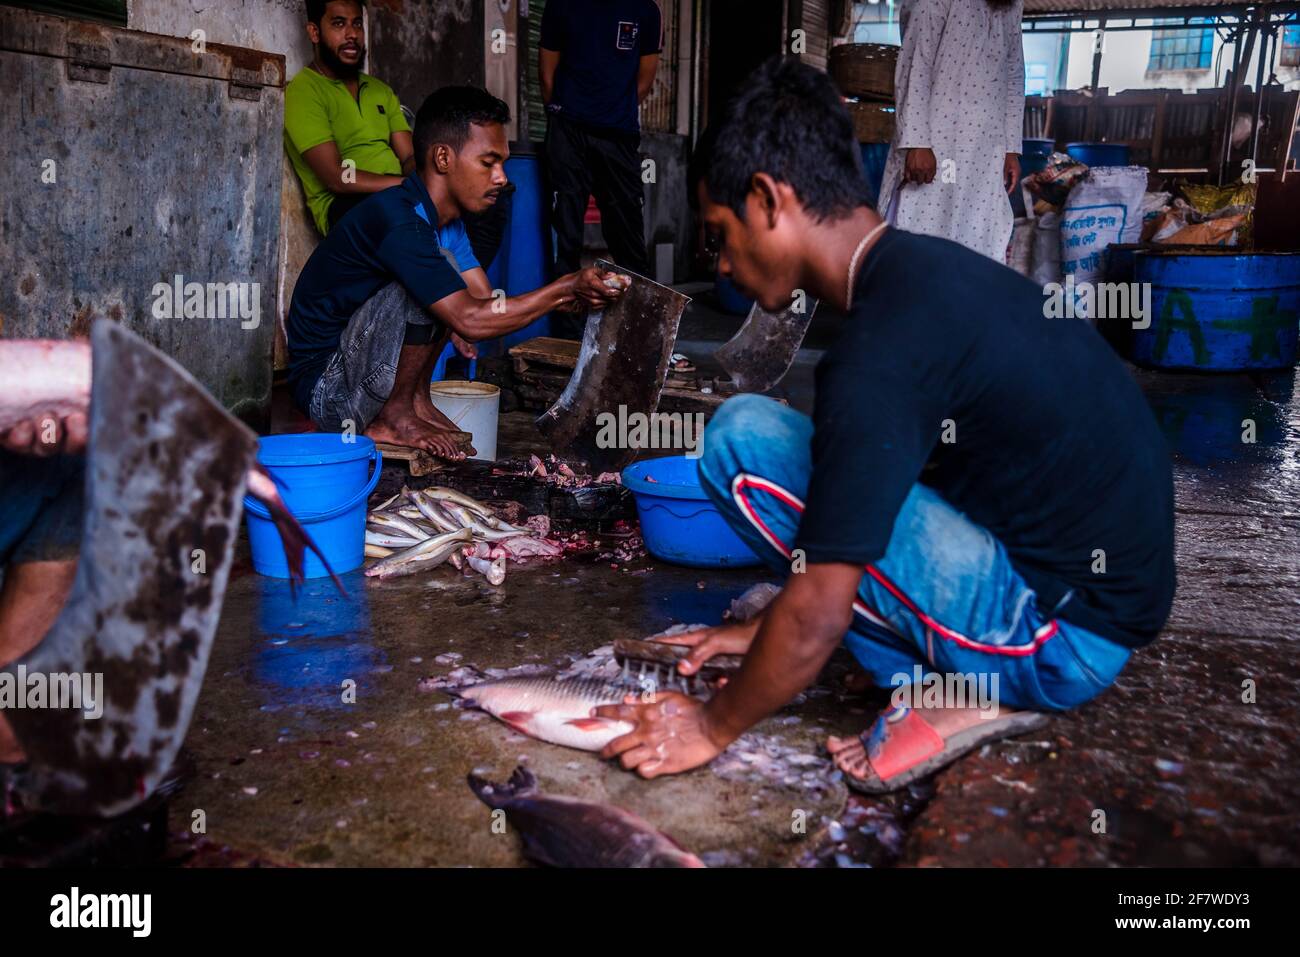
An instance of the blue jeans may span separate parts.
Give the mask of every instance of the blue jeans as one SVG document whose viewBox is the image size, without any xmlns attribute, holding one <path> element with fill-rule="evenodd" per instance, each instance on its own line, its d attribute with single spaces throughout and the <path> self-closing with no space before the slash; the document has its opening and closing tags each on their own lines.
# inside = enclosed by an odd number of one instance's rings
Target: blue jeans
<svg viewBox="0 0 1300 957">
<path fill-rule="evenodd" d="M 44 561 L 61 561 L 77 559 L 80 548 L 83 518 L 84 455 L 62 455 L 46 458 L 26 456 L 0 451 L 0 528 L 0 570 L 8 565 Z"/>
<path fill-rule="evenodd" d="M 965 518 L 933 490 L 919 484 L 912 488 L 898 516 L 884 558 L 866 568 L 854 604 L 854 622 L 843 642 L 878 686 L 889 687 L 911 682 L 916 671 L 967 676 L 997 676 L 997 699 L 1011 708 L 1058 711 L 1073 708 L 1093 698 L 1112 683 L 1128 659 L 1131 650 L 1069 623 L 1050 617 L 1037 607 L 1035 594 L 1012 565 L 1003 545 L 989 532 Z M 726 402 L 707 426 L 699 472 L 703 486 L 735 532 L 775 571 L 784 577 L 792 572 L 792 550 L 811 473 L 812 420 L 778 402 L 756 395 L 741 395 Z M 845 512 L 868 503 L 871 489 L 863 488 L 861 503 L 843 502 Z"/>
</svg>

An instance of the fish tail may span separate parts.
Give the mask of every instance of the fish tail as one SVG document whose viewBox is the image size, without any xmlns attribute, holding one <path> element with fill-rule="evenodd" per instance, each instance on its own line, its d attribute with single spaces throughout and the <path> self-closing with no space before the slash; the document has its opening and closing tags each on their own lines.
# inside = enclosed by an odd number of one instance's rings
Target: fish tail
<svg viewBox="0 0 1300 957">
<path fill-rule="evenodd" d="M 466 778 L 471 789 L 481 801 L 494 809 L 504 807 L 517 798 L 536 790 L 537 782 L 535 776 L 521 765 L 516 768 L 507 782 L 503 784 L 494 783 L 472 772 Z"/>
<path fill-rule="evenodd" d="M 322 563 L 340 594 L 346 597 L 347 593 L 341 581 L 310 535 L 291 512 L 278 494 L 265 502 L 280 538 L 289 569 L 291 593 L 296 597 L 296 586 L 304 582 L 304 555 L 306 549 L 310 549 Z M 276 484 L 284 484 L 257 462 L 252 467 Z"/>
</svg>

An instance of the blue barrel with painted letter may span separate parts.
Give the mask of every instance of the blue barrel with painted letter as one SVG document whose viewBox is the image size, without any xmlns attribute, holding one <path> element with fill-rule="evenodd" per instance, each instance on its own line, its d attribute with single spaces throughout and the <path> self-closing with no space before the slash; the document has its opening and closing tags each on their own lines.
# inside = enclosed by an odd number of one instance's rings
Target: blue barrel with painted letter
<svg viewBox="0 0 1300 957">
<path fill-rule="evenodd" d="M 1151 284 L 1150 327 L 1132 332 L 1132 359 L 1136 364 L 1163 369 L 1233 372 L 1289 368 L 1296 364 L 1300 339 L 1300 252 L 1201 252 L 1193 253 L 1138 251 L 1134 268 L 1135 282 Z"/>
<path fill-rule="evenodd" d="M 1089 167 L 1126 166 L 1130 165 L 1130 150 L 1128 144 L 1116 143 L 1098 143 L 1077 142 L 1067 144 L 1066 151 L 1071 157 Z"/>
</svg>

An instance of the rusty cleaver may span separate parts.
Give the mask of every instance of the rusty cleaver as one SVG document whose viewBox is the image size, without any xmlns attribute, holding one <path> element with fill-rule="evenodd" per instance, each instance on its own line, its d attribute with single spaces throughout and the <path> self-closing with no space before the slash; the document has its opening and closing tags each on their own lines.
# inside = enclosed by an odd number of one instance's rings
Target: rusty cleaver
<svg viewBox="0 0 1300 957">
<path fill-rule="evenodd" d="M 715 357 L 741 392 L 763 393 L 776 386 L 788 371 L 804 339 L 818 304 L 818 300 L 810 300 L 800 312 L 793 308 L 774 313 L 754 304 L 745 322 L 735 336 L 716 350 Z"/>
<path fill-rule="evenodd" d="M 680 321 L 689 297 L 634 272 L 601 260 L 595 265 L 607 271 L 630 276 L 633 282 L 620 298 L 604 309 L 592 312 L 588 318 L 575 369 L 564 392 L 536 423 L 555 448 L 586 460 L 594 471 L 616 471 L 631 462 L 639 449 L 620 446 L 627 443 L 601 441 L 602 424 L 610 414 L 617 421 L 628 421 L 627 416 L 638 413 L 649 417 L 657 408 Z"/>
</svg>

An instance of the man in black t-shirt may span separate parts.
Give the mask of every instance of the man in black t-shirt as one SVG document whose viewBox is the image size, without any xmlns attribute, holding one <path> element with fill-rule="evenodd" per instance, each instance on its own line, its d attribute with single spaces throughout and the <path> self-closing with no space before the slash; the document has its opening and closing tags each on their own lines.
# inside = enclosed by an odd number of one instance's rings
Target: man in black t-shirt
<svg viewBox="0 0 1300 957">
<path fill-rule="evenodd" d="M 1140 390 L 1100 337 L 1086 323 L 1045 318 L 1043 291 L 1005 267 L 947 240 L 889 230 L 871 207 L 849 119 L 829 79 L 793 60 L 762 66 L 697 149 L 691 179 L 704 227 L 720 247 L 720 269 L 770 311 L 780 311 L 799 290 L 846 313 L 838 338 L 818 365 L 813 419 L 761 396 L 741 396 L 726 402 L 706 430 L 700 480 L 729 523 L 787 583 L 759 620 L 672 638 L 695 647 L 682 670 L 689 675 L 714 653 L 745 653 L 743 668 L 706 704 L 668 692 L 651 704 L 600 708 L 599 715 L 637 723 L 604 751 L 647 777 L 697 767 L 807 687 L 842 641 L 876 685 L 894 687 L 893 704 L 860 736 L 827 744 L 850 786 L 875 793 L 897 789 L 990 740 L 1037 729 L 1049 712 L 1074 708 L 1106 689 L 1135 649 L 1155 639 L 1168 616 L 1174 591 L 1172 479 L 1167 447 Z"/>
<path fill-rule="evenodd" d="M 539 68 L 542 93 L 549 119 L 544 162 L 554 199 L 552 223 L 557 235 L 557 273 L 573 272 L 580 268 L 585 214 L 589 196 L 594 196 L 601 213 L 602 231 L 612 259 L 619 265 L 645 275 L 648 271 L 643 213 L 643 191 L 638 108 L 652 88 L 661 49 L 661 15 L 655 0 L 548 0 L 541 22 Z M 580 319 L 556 317 L 556 334 L 580 339 L 583 325 Z"/>
</svg>

